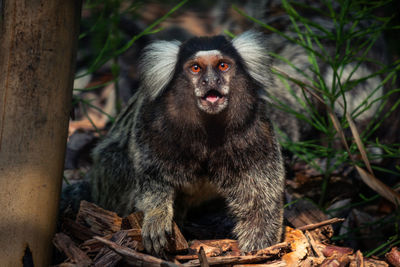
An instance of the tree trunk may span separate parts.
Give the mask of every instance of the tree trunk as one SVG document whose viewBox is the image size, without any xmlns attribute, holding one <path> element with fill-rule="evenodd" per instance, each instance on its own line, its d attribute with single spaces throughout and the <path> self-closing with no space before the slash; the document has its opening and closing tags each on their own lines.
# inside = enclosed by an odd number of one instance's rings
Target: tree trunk
<svg viewBox="0 0 400 267">
<path fill-rule="evenodd" d="M 54 235 L 62 177 L 66 139 L 72 89 L 81 4 L 79 0 L 0 0 L 0 266 L 49 266 L 52 253 L 51 239 Z"/>
</svg>

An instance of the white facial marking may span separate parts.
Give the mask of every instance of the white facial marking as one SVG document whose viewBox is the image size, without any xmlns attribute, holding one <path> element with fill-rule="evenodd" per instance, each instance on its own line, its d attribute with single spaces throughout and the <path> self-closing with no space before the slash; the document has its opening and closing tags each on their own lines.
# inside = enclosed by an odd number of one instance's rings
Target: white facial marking
<svg viewBox="0 0 400 267">
<path fill-rule="evenodd" d="M 221 92 L 223 95 L 227 95 L 229 92 L 229 86 L 228 85 L 224 85 L 223 87 L 222 85 Z"/>
<path fill-rule="evenodd" d="M 195 95 L 198 97 L 202 97 L 202 90 L 200 88 L 196 87 L 195 88 Z"/>
<path fill-rule="evenodd" d="M 204 51 L 198 51 L 195 55 L 196 59 L 197 57 L 210 56 L 222 56 L 221 52 L 218 50 L 206 50 Z"/>
</svg>

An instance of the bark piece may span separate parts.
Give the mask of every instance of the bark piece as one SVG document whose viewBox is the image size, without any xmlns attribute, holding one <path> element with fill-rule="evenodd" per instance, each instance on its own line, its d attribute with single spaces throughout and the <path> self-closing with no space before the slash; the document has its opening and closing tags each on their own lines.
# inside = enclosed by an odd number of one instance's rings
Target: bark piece
<svg viewBox="0 0 400 267">
<path fill-rule="evenodd" d="M 62 225 L 62 231 L 68 233 L 72 237 L 78 240 L 83 241 L 90 239 L 96 234 L 89 228 L 80 224 L 73 220 L 69 218 L 64 218 L 64 221 Z"/>
<path fill-rule="evenodd" d="M 127 216 L 123 219 L 124 225 L 128 229 L 141 229 L 141 227 L 143 224 L 143 213 L 141 212 L 136 212 Z"/>
<path fill-rule="evenodd" d="M 175 222 L 173 222 L 173 235 L 170 240 L 169 246 L 169 250 L 168 252 L 173 254 L 185 251 L 189 248 L 189 246 L 186 240 L 183 235 L 179 229 L 179 228 Z"/>
<path fill-rule="evenodd" d="M 201 267 L 209 267 L 209 264 L 204 250 L 203 247 L 200 247 L 200 249 L 198 253 L 198 256 L 200 264 Z"/>
<path fill-rule="evenodd" d="M 238 242 L 236 240 L 228 239 L 218 239 L 214 240 L 193 240 L 190 249 L 197 251 L 198 253 L 202 247 L 203 248 L 205 252 L 205 254 L 209 257 L 215 256 L 219 256 L 227 252 L 232 252 L 228 254 L 231 255 L 236 255 L 236 256 L 240 255 L 240 251 L 238 246 Z"/>
<path fill-rule="evenodd" d="M 329 219 L 316 205 L 309 201 L 303 199 L 299 199 L 284 210 L 284 217 L 288 220 L 290 224 L 297 228 L 304 230 L 310 230 L 316 227 L 321 227 L 311 232 L 315 239 L 321 241 L 329 241 L 329 239 L 333 234 L 333 229 L 329 222 L 323 226 L 319 226 L 318 224 Z M 313 228 L 306 228 L 311 227 Z"/>
<path fill-rule="evenodd" d="M 206 255 L 209 257 L 218 256 L 222 255 L 222 249 L 218 247 L 212 246 L 201 241 L 197 240 L 193 241 L 191 246 L 189 247 L 199 253 L 201 249 L 204 251 L 205 255 Z"/>
<path fill-rule="evenodd" d="M 293 266 L 294 267 L 299 266 L 300 262 L 304 259 L 305 259 L 308 254 L 309 244 L 307 239 L 303 233 L 299 230 L 293 229 L 289 227 L 286 227 L 286 234 L 285 241 L 289 243 L 292 251 L 282 256 L 282 260 L 286 262 L 288 267 L 289 266 Z"/>
<path fill-rule="evenodd" d="M 256 255 L 270 255 L 270 256 L 274 255 L 278 255 L 282 253 L 283 252 L 290 252 L 290 246 L 288 242 L 282 242 L 260 250 L 259 249 L 256 253 Z"/>
<path fill-rule="evenodd" d="M 80 267 L 86 266 L 90 266 L 92 262 L 90 258 L 79 248 L 77 247 L 70 237 L 62 233 L 57 233 L 54 238 L 53 240 L 53 244 L 68 257 L 70 261 Z"/>
<path fill-rule="evenodd" d="M 296 228 L 311 224 L 319 223 L 319 222 L 327 220 L 328 218 L 316 205 L 309 201 L 303 199 L 299 199 L 285 209 L 285 217 L 289 222 L 291 224 Z"/>
<path fill-rule="evenodd" d="M 353 254 L 353 250 L 352 248 L 344 247 L 340 247 L 331 245 L 317 244 L 317 245 L 322 252 L 325 257 L 340 257 L 344 255 L 349 255 Z"/>
<path fill-rule="evenodd" d="M 79 211 L 77 215 L 76 222 L 82 225 L 87 227 L 94 233 L 101 236 L 119 231 L 121 228 L 122 222 L 122 218 L 118 216 L 115 212 L 107 211 L 92 203 L 85 201 L 81 201 L 80 207 Z"/>
<path fill-rule="evenodd" d="M 362 267 L 387 267 L 389 266 L 386 262 L 378 260 L 377 260 L 370 258 L 364 258 L 364 266 Z"/>
<path fill-rule="evenodd" d="M 396 267 L 400 267 L 400 253 L 397 247 L 393 247 L 390 252 L 386 253 L 385 256 L 388 262 L 394 266 Z"/>
</svg>

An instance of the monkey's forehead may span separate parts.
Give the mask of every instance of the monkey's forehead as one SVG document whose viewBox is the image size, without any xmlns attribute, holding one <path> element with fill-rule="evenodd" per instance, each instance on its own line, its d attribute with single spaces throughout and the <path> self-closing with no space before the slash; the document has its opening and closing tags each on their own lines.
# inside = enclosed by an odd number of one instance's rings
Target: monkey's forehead
<svg viewBox="0 0 400 267">
<path fill-rule="evenodd" d="M 181 61 L 186 61 L 193 58 L 203 56 L 221 56 L 226 55 L 234 58 L 238 56 L 238 54 L 236 50 L 233 46 L 231 42 L 226 39 L 225 37 L 220 35 L 221 36 L 205 37 L 195 37 L 190 39 L 182 44 L 179 51 L 179 57 Z"/>
</svg>

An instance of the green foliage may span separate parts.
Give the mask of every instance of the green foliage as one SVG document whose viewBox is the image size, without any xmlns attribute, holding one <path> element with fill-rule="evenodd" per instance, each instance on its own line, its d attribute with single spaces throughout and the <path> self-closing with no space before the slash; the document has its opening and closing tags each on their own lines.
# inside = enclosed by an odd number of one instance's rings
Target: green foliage
<svg viewBox="0 0 400 267">
<path fill-rule="evenodd" d="M 118 82 L 120 71 L 120 67 L 117 61 L 119 56 L 125 52 L 134 45 L 137 40 L 145 35 L 149 35 L 162 30 L 156 27 L 189 0 L 182 0 L 168 12 L 163 16 L 155 21 L 138 34 L 132 37 L 128 37 L 120 28 L 121 18 L 124 16 L 133 21 L 138 17 L 139 11 L 145 1 L 107 0 L 89 0 L 84 3 L 82 14 L 81 27 L 81 33 L 79 37 L 79 44 L 82 60 L 86 62 L 85 72 L 76 74 L 75 80 L 91 74 L 95 72 L 105 64 L 109 62 L 111 67 L 112 80 L 108 82 L 87 88 L 74 88 L 74 90 L 82 92 L 96 90 L 114 82 L 115 91 L 118 97 Z M 83 99 L 76 95 L 74 98 L 73 104 L 81 103 L 83 112 L 92 124 L 95 129 L 97 129 L 95 125 L 87 113 L 87 107 L 93 108 L 104 114 L 113 122 L 114 118 L 87 100 Z M 117 113 L 119 112 L 120 106 L 119 100 L 117 96 L 116 101 Z"/>
<path fill-rule="evenodd" d="M 298 142 L 293 142 L 280 132 L 283 147 L 321 172 L 326 178 L 324 182 L 320 204 L 323 204 L 326 187 L 331 173 L 343 164 L 354 164 L 347 150 L 333 145 L 340 142 L 338 130 L 334 125 L 332 120 L 321 114 L 315 109 L 313 104 L 317 98 L 321 101 L 328 111 L 343 103 L 343 114 L 340 114 L 340 127 L 345 130 L 350 127 L 345 115 L 348 111 L 354 121 L 370 109 L 373 104 L 379 103 L 378 111 L 373 117 L 360 135 L 365 146 L 382 148 L 383 154 L 378 155 L 369 153 L 370 160 L 382 158 L 400 158 L 400 144 L 382 144 L 379 139 L 374 140 L 370 139 L 390 113 L 382 114 L 384 107 L 391 95 L 399 91 L 395 83 L 400 66 L 400 60 L 388 65 L 368 57 L 370 51 L 387 28 L 392 17 L 375 16 L 373 12 L 392 1 L 371 2 L 360 0 L 353 1 L 347 0 L 340 1 L 340 10 L 335 9 L 333 0 L 324 1 L 324 8 L 309 7 L 301 3 L 283 0 L 282 4 L 289 17 L 291 23 L 290 27 L 294 34 L 283 32 L 254 18 L 248 16 L 236 8 L 238 12 L 266 29 L 279 35 L 301 47 L 306 51 L 310 65 L 310 69 L 306 70 L 301 69 L 287 59 L 280 55 L 271 53 L 276 59 L 284 62 L 292 68 L 294 72 L 302 76 L 301 80 L 293 78 L 289 75 L 278 70 L 274 70 L 275 75 L 286 85 L 288 91 L 295 96 L 298 103 L 304 109 L 305 113 L 297 111 L 279 99 L 273 99 L 277 108 L 293 115 L 310 125 L 320 133 L 322 137 L 317 140 L 309 140 Z M 353 90 L 355 86 L 363 82 L 380 76 L 381 81 L 357 107 L 349 111 L 345 93 Z M 319 24 L 297 13 L 298 8 L 309 9 L 333 23 L 334 30 L 326 28 L 323 23 Z M 380 68 L 365 77 L 359 77 L 355 74 L 362 64 L 374 64 Z M 327 84 L 322 74 L 321 65 L 328 65 L 333 71 L 332 84 Z M 348 137 L 350 152 L 354 155 L 359 153 L 356 144 Z M 303 93 L 302 97 L 294 95 L 292 86 L 300 86 Z M 391 88 L 381 96 L 377 95 L 377 91 L 381 90 L 384 86 Z M 316 159 L 327 158 L 325 166 L 320 166 Z M 374 169 L 395 173 L 393 170 L 386 170 L 373 165 Z M 350 75 L 344 76 L 345 69 L 351 67 Z M 359 26 L 367 21 L 371 24 L 366 27 Z M 354 163 L 360 166 L 365 165 L 361 160 Z M 392 112 L 400 103 L 400 98 L 393 107 Z M 325 44 L 328 42 L 332 45 L 328 50 Z M 333 46 L 335 51 L 331 52 Z M 311 78 L 309 73 L 313 74 Z"/>
<path fill-rule="evenodd" d="M 301 79 L 294 78 L 287 74 L 275 69 L 274 73 L 285 85 L 287 90 L 294 96 L 304 112 L 300 112 L 277 98 L 273 99 L 276 107 L 294 116 L 298 119 L 309 125 L 319 133 L 316 139 L 294 142 L 278 129 L 282 146 L 293 153 L 297 158 L 302 160 L 320 172 L 324 178 L 321 188 L 320 207 L 324 207 L 327 188 L 331 174 L 340 166 L 347 165 L 357 165 L 365 168 L 365 162 L 357 159 L 360 152 L 352 136 L 346 135 L 346 140 L 349 145 L 349 149 L 336 145 L 341 143 L 340 132 L 349 129 L 349 122 L 346 117 L 347 112 L 354 122 L 370 109 L 374 104 L 378 104 L 377 112 L 360 133 L 360 137 L 365 147 L 376 147 L 381 149 L 382 153 L 375 154 L 367 150 L 369 161 L 375 161 L 389 158 L 394 160 L 400 158 L 400 144 L 384 144 L 377 138 L 372 138 L 384 121 L 400 104 L 400 98 L 395 101 L 389 112 L 384 107 L 388 104 L 388 100 L 400 91 L 396 82 L 400 68 L 400 60 L 390 63 L 380 62 L 369 57 L 370 53 L 385 31 L 389 29 L 398 29 L 398 26 L 390 26 L 393 16 L 377 16 L 376 10 L 384 7 L 392 2 L 392 0 L 381 1 L 343 0 L 339 1 L 340 9 L 334 8 L 335 1 L 331 0 L 323 1 L 325 7 L 319 8 L 311 7 L 295 1 L 282 0 L 283 7 L 289 16 L 291 33 L 283 31 L 247 15 L 235 6 L 236 11 L 271 32 L 303 48 L 307 53 L 310 69 L 301 69 L 292 62 L 281 55 L 270 53 L 276 60 L 284 62 L 292 68 L 292 72 L 300 75 Z M 370 223 L 377 228 L 392 224 L 396 233 L 372 251 L 366 252 L 366 256 L 377 255 L 383 255 L 390 247 L 400 244 L 399 227 L 399 216 L 398 212 L 379 221 Z M 364 82 L 379 77 L 381 82 L 367 95 L 366 99 L 353 109 L 349 110 L 346 95 L 358 85 Z M 343 114 L 338 114 L 340 127 L 335 126 L 331 116 L 320 115 L 314 106 L 315 100 L 323 104 L 328 114 L 333 112 L 338 104 L 343 106 Z M 310 10 L 333 23 L 334 30 L 326 28 L 323 23 L 319 24 L 300 14 L 297 10 Z M 377 66 L 375 72 L 360 77 L 354 74 L 365 64 L 372 64 Z M 322 74 L 321 66 L 329 66 L 333 71 L 332 84 L 327 84 Z M 361 202 L 351 203 L 349 207 L 342 207 L 342 209 L 364 205 L 377 199 L 378 195 L 367 198 L 360 194 Z M 372 165 L 372 169 L 385 173 L 399 176 L 400 168 L 388 170 L 378 165 Z M 359 233 L 362 228 L 355 228 L 348 231 L 345 235 L 333 237 L 336 240 L 348 239 L 355 232 Z M 301 87 L 302 96 L 297 96 L 294 92 L 294 86 Z M 348 76 L 343 75 L 348 65 L 352 68 Z M 385 87 L 382 96 L 376 93 Z M 369 23 L 368 27 L 361 26 L 365 21 Z M 322 167 L 320 159 L 327 159 Z"/>
</svg>

